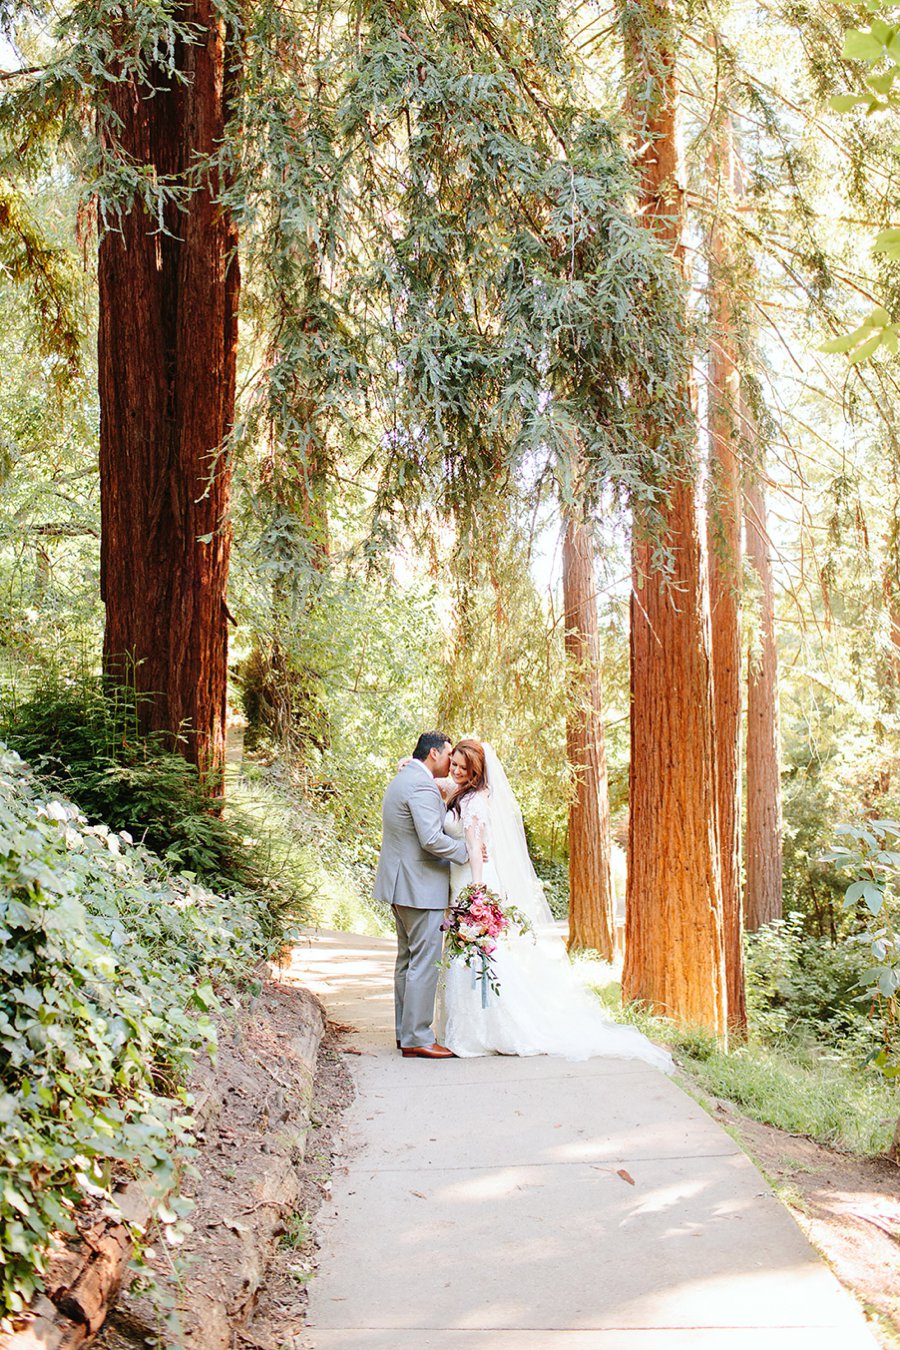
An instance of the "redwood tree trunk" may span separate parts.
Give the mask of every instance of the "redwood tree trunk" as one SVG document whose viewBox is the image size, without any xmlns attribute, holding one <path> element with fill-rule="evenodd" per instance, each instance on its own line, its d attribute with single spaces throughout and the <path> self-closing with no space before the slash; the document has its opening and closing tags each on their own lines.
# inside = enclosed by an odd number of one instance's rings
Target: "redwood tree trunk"
<svg viewBox="0 0 900 1350">
<path fill-rule="evenodd" d="M 99 350 L 101 517 L 101 590 L 106 606 L 105 671 L 150 696 L 140 702 L 143 727 L 183 734 L 177 746 L 209 776 L 212 790 L 222 781 L 227 663 L 230 465 L 223 449 L 233 420 L 239 277 L 234 226 L 217 200 L 220 187 L 216 170 L 201 167 L 222 141 L 228 109 L 229 55 L 224 26 L 211 0 L 189 0 L 183 16 L 201 31 L 198 44 L 181 46 L 177 60 L 181 81 L 157 70 L 153 90 L 126 78 L 107 94 L 122 122 L 115 132 L 123 151 L 161 177 L 197 175 L 183 210 L 166 207 L 164 233 L 138 204 L 122 215 L 121 228 L 105 234 L 99 252 L 100 321 Z"/>
<path fill-rule="evenodd" d="M 759 643 L 751 644 L 748 675 L 746 874 L 744 903 L 745 925 L 751 932 L 782 915 L 782 830 L 779 715 L 773 579 L 767 531 L 765 501 L 761 483 L 757 479 L 747 488 L 745 517 L 747 556 L 759 580 Z"/>
<path fill-rule="evenodd" d="M 652 542 L 636 519 L 631 612 L 632 705 L 626 951 L 622 986 L 625 999 L 639 999 L 682 1024 L 703 1026 L 722 1038 L 727 1034 L 721 888 L 716 821 L 714 734 L 708 603 L 696 499 L 696 464 L 687 463 L 670 484 L 660 530 Z M 682 266 L 685 207 L 676 123 L 675 26 L 671 0 L 643 0 L 637 10 L 625 13 L 628 100 L 641 179 L 639 210 L 646 227 L 654 229 Z M 647 442 L 660 447 L 668 433 L 647 410 L 644 423 Z M 683 387 L 686 424 L 691 401 L 690 369 L 686 361 Z M 667 575 L 652 563 L 655 549 L 671 561 Z"/>
<path fill-rule="evenodd" d="M 742 496 L 739 421 L 740 380 L 736 363 L 736 327 L 732 300 L 733 264 L 721 209 L 731 201 L 735 172 L 731 123 L 724 118 L 709 165 L 719 207 L 709 229 L 711 339 L 709 361 L 709 412 L 710 468 L 707 526 L 710 589 L 718 831 L 720 851 L 728 1019 L 730 1028 L 741 1036 L 746 1028 L 746 1004 L 744 987 L 741 858 L 741 772 L 742 658 L 741 599 L 742 572 Z"/>
<path fill-rule="evenodd" d="M 593 540 L 590 529 L 574 509 L 566 513 L 563 553 L 563 588 L 565 619 L 565 645 L 569 677 L 569 708 L 566 727 L 567 754 L 573 781 L 568 823 L 570 902 L 569 907 L 569 949 L 594 948 L 606 959 L 613 960 L 615 945 L 614 901 L 611 872 L 611 841 L 606 754 L 602 715 L 602 699 Z"/>
</svg>

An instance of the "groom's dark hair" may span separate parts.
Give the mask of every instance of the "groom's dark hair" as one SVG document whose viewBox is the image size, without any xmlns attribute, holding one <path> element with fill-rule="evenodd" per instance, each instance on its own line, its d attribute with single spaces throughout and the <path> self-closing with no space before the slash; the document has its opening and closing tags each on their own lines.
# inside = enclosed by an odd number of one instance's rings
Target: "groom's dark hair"
<svg viewBox="0 0 900 1350">
<path fill-rule="evenodd" d="M 450 737 L 439 731 L 430 731 L 421 734 L 413 751 L 413 758 L 424 762 L 431 750 L 441 749 L 445 744 L 453 742 Z"/>
</svg>

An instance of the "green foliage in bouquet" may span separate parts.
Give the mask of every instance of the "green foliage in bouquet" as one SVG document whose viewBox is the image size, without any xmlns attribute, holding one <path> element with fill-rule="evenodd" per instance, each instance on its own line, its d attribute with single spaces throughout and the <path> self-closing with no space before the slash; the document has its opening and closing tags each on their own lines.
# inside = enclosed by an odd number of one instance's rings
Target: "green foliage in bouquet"
<svg viewBox="0 0 900 1350">
<path fill-rule="evenodd" d="M 173 878 L 152 854 L 104 825 L 91 825 L 71 803 L 47 793 L 15 753 L 0 745 L 0 1179 L 0 1319 L 22 1311 L 42 1284 L 47 1244 L 53 1232 L 73 1232 L 79 1205 L 89 1196 L 110 1201 L 115 1182 L 136 1171 L 158 1199 L 171 1191 L 189 1147 L 186 1077 L 193 1056 L 215 1048 L 214 1012 L 224 991 L 243 980 L 269 945 L 260 923 L 234 903 L 182 878 Z M 159 1213 L 174 1242 L 185 1204 L 175 1199 Z"/>
</svg>

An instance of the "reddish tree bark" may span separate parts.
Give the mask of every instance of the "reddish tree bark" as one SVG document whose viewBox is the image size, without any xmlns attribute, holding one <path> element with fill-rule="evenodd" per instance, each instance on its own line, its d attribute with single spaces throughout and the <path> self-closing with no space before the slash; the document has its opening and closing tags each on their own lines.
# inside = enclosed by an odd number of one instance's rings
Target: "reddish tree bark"
<svg viewBox="0 0 900 1350">
<path fill-rule="evenodd" d="M 671 563 L 667 576 L 653 565 L 653 547 L 636 520 L 631 613 L 632 706 L 626 952 L 622 986 L 625 999 L 639 999 L 682 1024 L 703 1026 L 724 1039 L 726 1032 L 726 996 L 723 948 L 721 884 L 716 823 L 714 735 L 708 601 L 697 510 L 695 465 L 688 463 L 670 484 L 657 545 Z M 640 180 L 639 212 L 647 228 L 654 229 L 682 266 L 685 205 L 676 120 L 675 26 L 671 0 L 644 0 L 625 16 L 628 95 Z M 649 444 L 661 445 L 669 432 L 648 409 L 643 423 Z M 685 421 L 689 420 L 691 375 L 686 361 L 683 379 Z"/>
<path fill-rule="evenodd" d="M 745 927 L 751 931 L 782 916 L 782 828 L 779 713 L 776 640 L 774 616 L 774 591 L 763 488 L 758 479 L 747 486 L 745 516 L 747 557 L 759 580 L 759 644 L 751 644 L 748 677 L 746 871 L 744 903 Z M 748 426 L 754 425 L 748 412 Z"/>
<path fill-rule="evenodd" d="M 121 228 L 105 234 L 99 252 L 100 321 L 99 348 L 101 519 L 101 590 L 106 606 L 105 671 L 150 696 L 140 703 L 142 727 L 184 734 L 177 746 L 207 774 L 215 790 L 223 766 L 227 659 L 230 464 L 223 450 L 233 420 L 239 278 L 235 227 L 217 199 L 221 186 L 216 168 L 203 167 L 222 141 L 228 111 L 229 71 L 225 28 L 211 0 L 189 0 L 181 16 L 201 32 L 197 45 L 182 45 L 176 61 L 181 80 L 158 69 L 151 88 L 128 78 L 110 87 L 108 97 L 121 123 L 113 132 L 124 152 L 156 175 L 192 183 L 182 210 L 166 206 L 164 233 L 139 204 L 122 214 Z"/>
<path fill-rule="evenodd" d="M 732 128 L 728 116 L 724 117 L 709 163 L 711 183 L 717 187 L 717 208 L 709 228 L 711 337 L 709 359 L 709 411 L 710 471 L 707 519 L 714 699 L 717 810 L 722 889 L 724 943 L 729 1027 L 741 1036 L 746 1030 L 746 1005 L 744 985 L 741 856 L 741 774 L 742 654 L 741 601 L 742 571 L 742 497 L 739 416 L 740 379 L 736 363 L 736 328 L 733 304 L 734 267 L 728 240 L 725 210 L 732 199 L 735 170 Z"/>
<path fill-rule="evenodd" d="M 566 727 L 567 752 L 572 778 L 568 825 L 570 901 L 568 949 L 593 948 L 610 961 L 615 955 L 615 921 L 611 866 L 611 836 L 603 715 L 593 540 L 589 526 L 578 516 L 576 507 L 566 513 L 563 549 L 563 588 L 565 619 L 565 646 L 569 678 L 569 708 Z"/>
</svg>

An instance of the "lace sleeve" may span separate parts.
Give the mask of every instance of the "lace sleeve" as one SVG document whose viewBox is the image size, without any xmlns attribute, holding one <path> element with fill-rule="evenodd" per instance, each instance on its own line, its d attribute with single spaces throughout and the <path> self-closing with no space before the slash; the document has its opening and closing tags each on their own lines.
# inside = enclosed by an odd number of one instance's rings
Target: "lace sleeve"
<svg viewBox="0 0 900 1350">
<path fill-rule="evenodd" d="M 460 815 L 464 830 L 472 826 L 479 827 L 484 838 L 489 832 L 490 821 L 487 792 L 480 791 L 466 795 L 460 804 Z"/>
</svg>

